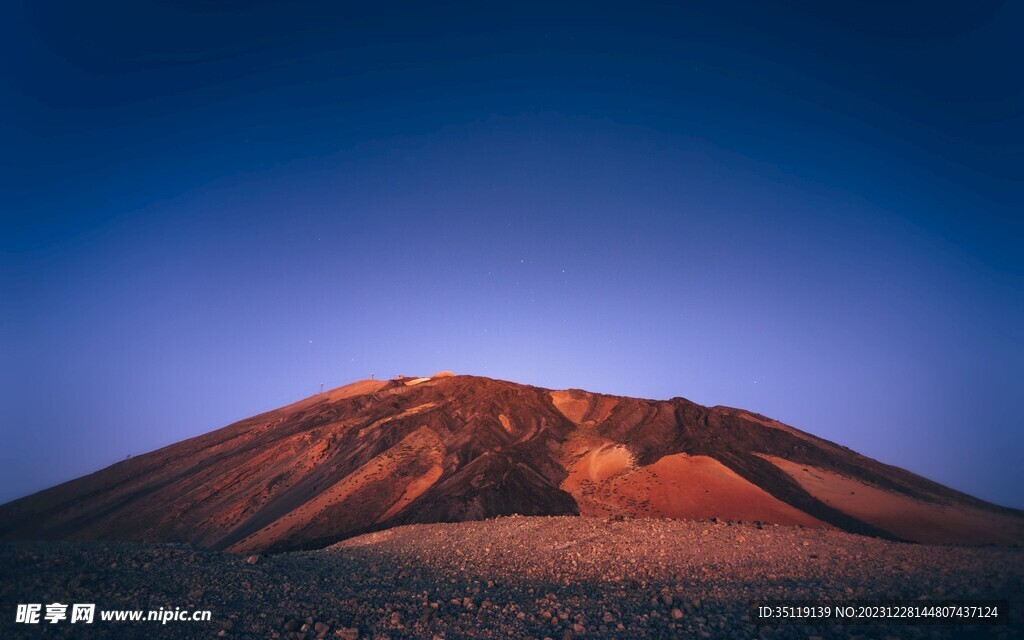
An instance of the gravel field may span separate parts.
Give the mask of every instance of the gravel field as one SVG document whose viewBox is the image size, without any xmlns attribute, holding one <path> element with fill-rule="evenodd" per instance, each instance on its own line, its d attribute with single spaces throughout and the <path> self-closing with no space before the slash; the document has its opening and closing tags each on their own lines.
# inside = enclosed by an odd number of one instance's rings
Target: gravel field
<svg viewBox="0 0 1024 640">
<path fill-rule="evenodd" d="M 244 557 L 178 545 L 131 543 L 0 543 L 0 597 L 3 609 L 0 638 L 69 637 L 159 638 L 528 638 L 562 640 L 569 638 L 1016 638 L 1024 636 L 1024 548 L 930 546 L 895 543 L 828 530 L 726 522 L 560 517 L 508 517 L 480 522 L 406 526 L 358 537 L 320 551 Z M 748 614 L 751 601 L 767 599 L 1002 599 L 1011 601 L 1011 625 L 996 626 L 755 625 Z M 98 609 L 211 609 L 212 621 L 128 622 L 61 623 L 15 624 L 17 603 L 95 603 Z"/>
</svg>

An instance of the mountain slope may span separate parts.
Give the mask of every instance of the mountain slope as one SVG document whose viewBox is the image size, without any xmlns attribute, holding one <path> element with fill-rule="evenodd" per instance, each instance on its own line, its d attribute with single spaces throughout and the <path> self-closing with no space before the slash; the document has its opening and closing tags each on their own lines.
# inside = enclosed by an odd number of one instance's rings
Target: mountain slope
<svg viewBox="0 0 1024 640">
<path fill-rule="evenodd" d="M 1024 518 L 1019 511 L 997 507 L 756 414 L 725 407 L 704 407 L 680 398 L 658 401 L 594 394 L 579 390 L 557 391 L 477 377 L 440 374 L 430 378 L 361 381 L 116 464 L 105 469 L 0 507 L 0 538 L 178 541 L 239 552 L 275 551 L 322 546 L 356 534 L 401 524 L 475 520 L 501 515 L 610 515 L 740 519 L 842 529 L 850 532 L 923 542 L 1017 544 L 1024 540 Z"/>
</svg>

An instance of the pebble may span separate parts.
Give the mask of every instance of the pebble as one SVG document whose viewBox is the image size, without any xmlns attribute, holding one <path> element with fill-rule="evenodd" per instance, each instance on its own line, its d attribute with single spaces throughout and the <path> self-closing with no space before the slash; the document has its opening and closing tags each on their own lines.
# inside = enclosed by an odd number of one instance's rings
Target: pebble
<svg viewBox="0 0 1024 640">
<path fill-rule="evenodd" d="M 214 610 L 214 626 L 177 624 L 174 637 L 209 640 L 210 636 L 247 638 L 371 640 L 538 638 L 608 639 L 721 638 L 728 640 L 786 640 L 819 635 L 825 640 L 853 637 L 910 640 L 957 640 L 955 626 L 818 629 L 794 625 L 758 626 L 751 621 L 749 603 L 758 598 L 812 599 L 825 593 L 834 598 L 1013 599 L 1024 574 L 1024 550 L 900 544 L 838 532 L 737 522 L 732 526 L 662 519 L 552 518 L 516 517 L 458 524 L 414 525 L 370 534 L 318 551 L 243 557 L 175 544 L 0 542 L 0 601 L 83 602 L 82 594 L 103 594 L 105 608 L 135 609 L 138 602 Z M 821 561 L 800 550 L 812 544 Z"/>
</svg>

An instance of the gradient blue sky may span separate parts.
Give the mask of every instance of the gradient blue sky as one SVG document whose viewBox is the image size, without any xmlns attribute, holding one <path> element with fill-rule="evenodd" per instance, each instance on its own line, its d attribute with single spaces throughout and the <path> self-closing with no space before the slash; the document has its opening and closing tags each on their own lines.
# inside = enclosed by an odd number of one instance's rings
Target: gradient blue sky
<svg viewBox="0 0 1024 640">
<path fill-rule="evenodd" d="M 0 97 L 0 404 L 0 502 L 113 463 L 355 379 L 452 370 L 536 384 L 749 408 L 989 500 L 1022 508 L 1024 323 L 1024 12 L 1020 3 L 831 3 L 571 4 L 259 2 L 36 2 L 4 3 Z"/>
</svg>

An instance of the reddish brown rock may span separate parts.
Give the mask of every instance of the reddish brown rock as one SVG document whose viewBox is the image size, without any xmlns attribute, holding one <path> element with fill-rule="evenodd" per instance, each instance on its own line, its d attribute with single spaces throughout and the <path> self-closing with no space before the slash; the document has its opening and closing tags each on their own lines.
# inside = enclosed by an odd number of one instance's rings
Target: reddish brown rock
<svg viewBox="0 0 1024 640">
<path fill-rule="evenodd" d="M 578 390 L 556 391 L 478 377 L 444 375 L 358 382 L 117 464 L 100 471 L 0 507 L 0 537 L 8 539 L 93 539 L 183 542 L 248 554 L 321 547 L 351 536 L 403 524 L 478 520 L 501 515 L 584 515 L 710 519 L 830 527 L 882 537 L 930 542 L 1014 544 L 1024 541 L 1024 518 L 1019 511 L 997 507 L 757 414 L 725 407 L 705 407 L 681 398 L 661 401 L 601 395 Z"/>
</svg>

